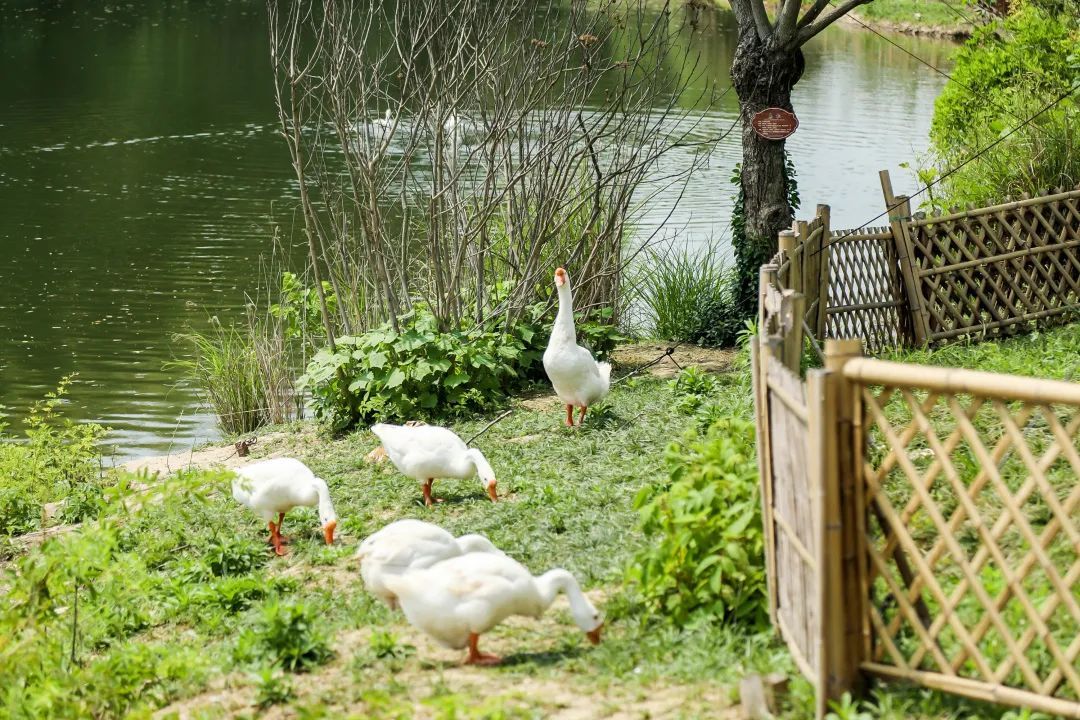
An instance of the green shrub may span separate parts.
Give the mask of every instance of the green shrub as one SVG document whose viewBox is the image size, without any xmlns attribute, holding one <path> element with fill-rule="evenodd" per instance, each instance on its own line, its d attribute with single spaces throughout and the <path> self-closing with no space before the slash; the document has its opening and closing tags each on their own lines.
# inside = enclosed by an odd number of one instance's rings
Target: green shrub
<svg viewBox="0 0 1080 720">
<path fill-rule="evenodd" d="M 108 430 L 96 424 L 79 424 L 62 415 L 62 406 L 74 376 L 62 378 L 57 389 L 31 407 L 25 423 L 24 437 L 21 442 L 0 442 L 0 524 L 0 537 L 19 535 L 40 527 L 43 504 L 64 499 L 59 515 L 63 522 L 76 522 L 96 515 L 107 480 L 101 478 L 101 455 L 98 445 Z M 15 439 L 0 435 L 0 441 L 10 441 Z"/>
<path fill-rule="evenodd" d="M 691 413 L 695 411 L 704 403 L 718 392 L 720 385 L 720 380 L 714 375 L 695 366 L 684 368 L 675 379 L 671 381 L 670 386 L 676 399 L 676 406 L 681 412 Z"/>
<path fill-rule="evenodd" d="M 318 626 L 318 613 L 312 608 L 299 603 L 273 601 L 266 606 L 255 635 L 256 642 L 276 664 L 289 671 L 301 672 L 322 664 L 332 656 L 327 640 Z"/>
<path fill-rule="evenodd" d="M 270 305 L 269 310 L 270 314 L 282 322 L 285 337 L 289 339 L 307 340 L 313 337 L 325 336 L 325 329 L 322 318 L 320 301 L 315 288 L 304 286 L 296 274 L 291 272 L 283 272 L 281 278 L 278 303 Z M 328 311 L 332 318 L 337 317 L 337 297 L 333 292 L 331 284 L 327 281 L 321 281 Z"/>
<path fill-rule="evenodd" d="M 298 384 L 310 391 L 315 416 L 338 431 L 375 420 L 400 421 L 422 418 L 444 417 L 487 410 L 518 389 L 544 377 L 541 359 L 550 331 L 540 316 L 541 308 L 536 307 L 507 334 L 475 328 L 439 332 L 434 316 L 420 308 L 400 318 L 398 332 L 388 323 L 363 335 L 337 338 L 335 351 L 325 348 L 314 357 Z M 621 337 L 613 326 L 598 321 L 579 325 L 579 342 L 589 345 L 601 358 L 607 355 Z"/>
<path fill-rule="evenodd" d="M 268 556 L 263 546 L 252 541 L 238 536 L 226 536 L 213 540 L 204 552 L 204 557 L 212 574 L 217 577 L 243 575 L 249 573 L 263 565 L 267 561 Z"/>
<path fill-rule="evenodd" d="M 1076 128 L 1080 120 L 1080 106 L 1074 93 L 1046 112 L 1040 112 L 1067 91 L 1080 85 L 1080 2 L 1074 0 L 1023 2 L 1007 18 L 979 28 L 957 53 L 951 77 L 937 101 L 930 135 L 945 168 L 961 168 L 945 180 L 945 205 L 969 203 L 986 204 L 1024 193 L 1038 194 L 1055 187 L 1074 187 L 1080 180 L 1080 137 Z M 961 166 L 968 158 L 985 149 L 977 161 Z M 1032 122 L 1020 128 L 1025 119 L 1033 117 Z"/>
<path fill-rule="evenodd" d="M 262 668 L 258 673 L 251 674 L 256 688 L 256 706 L 261 710 L 265 710 L 274 705 L 285 703 L 295 699 L 296 695 L 291 683 L 288 678 L 279 671 L 272 668 Z"/>
<path fill-rule="evenodd" d="M 679 624 L 698 613 L 757 627 L 766 622 L 766 586 L 763 537 L 752 424 L 740 419 L 725 419 L 712 424 L 701 438 L 695 432 L 668 447 L 666 457 L 670 475 L 668 481 L 641 489 L 634 501 L 647 542 L 628 569 L 628 578 L 638 589 L 650 615 Z"/>
</svg>

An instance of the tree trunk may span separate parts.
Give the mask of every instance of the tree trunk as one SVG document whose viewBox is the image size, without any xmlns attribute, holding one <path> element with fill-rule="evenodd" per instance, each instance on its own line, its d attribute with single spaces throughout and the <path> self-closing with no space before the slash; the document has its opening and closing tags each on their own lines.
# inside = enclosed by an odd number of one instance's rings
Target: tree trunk
<svg viewBox="0 0 1080 720">
<path fill-rule="evenodd" d="M 755 113 L 770 107 L 778 107 L 792 112 L 791 91 L 803 73 L 804 62 L 801 50 L 777 50 L 759 39 L 752 29 L 741 33 L 731 71 L 734 86 L 739 98 L 742 123 L 742 148 L 741 183 L 744 225 L 742 238 L 735 238 L 735 254 L 738 263 L 740 299 L 747 295 L 756 304 L 758 267 L 769 259 L 777 251 L 777 236 L 780 231 L 791 227 L 793 216 L 786 179 L 784 141 L 767 140 L 757 135 L 750 124 Z"/>
</svg>

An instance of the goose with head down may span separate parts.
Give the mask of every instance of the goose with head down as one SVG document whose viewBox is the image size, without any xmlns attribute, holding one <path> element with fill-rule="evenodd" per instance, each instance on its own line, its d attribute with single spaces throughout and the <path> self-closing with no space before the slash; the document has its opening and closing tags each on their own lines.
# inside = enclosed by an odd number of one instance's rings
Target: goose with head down
<svg viewBox="0 0 1080 720">
<path fill-rule="evenodd" d="M 255 513 L 268 523 L 271 543 L 277 556 L 286 555 L 283 545 L 285 540 L 281 535 L 281 527 L 285 514 L 295 507 L 306 506 L 317 506 L 326 545 L 332 544 L 338 518 L 331 500 L 327 484 L 300 461 L 292 458 L 276 458 L 256 462 L 239 468 L 235 471 L 238 476 L 232 483 L 233 498 Z"/>
<path fill-rule="evenodd" d="M 573 313 L 573 302 L 569 278 L 566 270 L 560 267 L 555 272 L 554 279 L 559 299 L 559 307 L 548 345 L 543 356 L 543 365 L 557 395 L 566 407 L 566 426 L 574 426 L 573 410 L 576 406 L 580 410 L 578 425 L 583 421 L 589 406 L 604 397 L 609 392 L 611 367 L 609 363 L 596 361 L 588 350 L 577 344 Z"/>
<path fill-rule="evenodd" d="M 363 540 L 359 546 L 356 556 L 360 563 L 360 571 L 366 589 L 390 607 L 397 608 L 397 598 L 387 587 L 383 578 L 387 575 L 397 575 L 412 570 L 427 568 L 440 561 L 471 552 L 501 553 L 484 535 L 468 534 L 456 538 L 441 527 L 414 519 L 403 519 L 390 524 Z"/>
<path fill-rule="evenodd" d="M 464 479 L 478 476 L 492 501 L 498 501 L 496 477 L 488 461 L 478 449 L 468 448 L 463 440 L 451 430 L 436 426 L 420 426 L 414 427 L 385 424 L 376 424 L 370 429 L 381 441 L 386 453 L 399 471 L 421 483 L 425 504 L 430 507 L 437 501 L 432 495 L 431 488 L 435 478 L 455 478 Z"/>
<path fill-rule="evenodd" d="M 465 664 L 491 665 L 500 662 L 500 658 L 478 651 L 479 636 L 514 614 L 539 618 L 560 592 L 566 593 L 574 622 L 594 644 L 599 643 L 604 619 L 584 594 L 573 575 L 562 569 L 553 569 L 536 578 L 521 564 L 502 554 L 473 552 L 436 563 L 430 567 L 384 578 L 387 587 L 398 599 L 400 606 L 409 622 L 444 646 L 457 649 L 468 647 Z"/>
</svg>

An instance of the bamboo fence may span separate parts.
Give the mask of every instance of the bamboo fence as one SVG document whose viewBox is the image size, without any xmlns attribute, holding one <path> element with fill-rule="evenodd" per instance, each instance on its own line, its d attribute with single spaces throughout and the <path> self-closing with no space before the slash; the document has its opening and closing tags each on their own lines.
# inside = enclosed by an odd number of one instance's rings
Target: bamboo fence
<svg viewBox="0 0 1080 720">
<path fill-rule="evenodd" d="M 968 697 L 1080 719 L 1080 462 L 1080 384 L 886 362 L 861 357 L 860 341 L 826 340 L 824 369 L 808 371 L 805 383 L 798 375 L 806 325 L 806 298 L 783 284 L 797 280 L 799 264 L 790 257 L 790 239 L 776 259 L 761 269 L 759 325 L 752 362 L 772 618 L 800 668 L 818 690 L 818 717 L 824 717 L 827 701 L 859 687 L 865 675 L 902 680 Z"/>
<path fill-rule="evenodd" d="M 828 205 L 819 205 L 812 221 L 798 221 L 780 237 L 779 283 L 805 297 L 805 328 L 815 339 L 860 337 L 872 354 L 891 347 L 939 344 L 974 336 L 989 337 L 1015 333 L 1031 326 L 1046 327 L 1080 318 L 1080 188 L 994 206 L 935 216 L 912 215 L 908 198 L 894 195 L 887 170 L 879 176 L 889 217 L 888 227 L 864 227 L 852 230 L 831 230 Z"/>
</svg>

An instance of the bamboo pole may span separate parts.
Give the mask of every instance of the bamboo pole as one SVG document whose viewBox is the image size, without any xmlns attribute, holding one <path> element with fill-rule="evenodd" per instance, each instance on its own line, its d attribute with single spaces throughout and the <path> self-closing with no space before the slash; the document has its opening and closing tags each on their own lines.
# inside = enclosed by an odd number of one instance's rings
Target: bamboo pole
<svg viewBox="0 0 1080 720">
<path fill-rule="evenodd" d="M 902 668 L 871 662 L 866 662 L 861 665 L 864 670 L 887 678 L 903 680 L 943 691 L 986 702 L 1010 705 L 1047 713 L 1065 718 L 1080 719 L 1080 702 L 1050 697 L 1039 694 L 1002 685 L 989 683 L 956 676 L 948 676 L 937 673 Z"/>
<path fill-rule="evenodd" d="M 798 267 L 798 262 L 795 256 L 795 233 L 791 230 L 782 230 L 778 236 L 778 248 L 780 253 L 782 253 L 786 262 L 786 273 L 782 267 L 779 277 L 780 284 L 783 289 L 795 289 L 800 292 L 802 292 L 795 287 L 799 280 L 797 273 Z"/>
<path fill-rule="evenodd" d="M 819 204 L 816 209 L 816 214 L 821 220 L 821 230 L 817 244 L 817 277 L 812 279 L 817 287 L 818 303 L 814 331 L 816 336 L 820 341 L 827 336 L 827 313 L 829 302 L 830 273 L 829 262 L 831 255 L 829 244 L 831 236 L 831 210 L 828 204 Z"/>
<path fill-rule="evenodd" d="M 771 434 L 769 421 L 767 381 L 764 372 L 765 354 L 760 351 L 759 338 L 755 336 L 750 340 L 751 363 L 757 445 L 758 470 L 761 489 L 762 515 L 764 531 L 769 615 L 773 627 L 778 628 L 775 549 L 772 497 L 772 485 L 770 444 Z"/>
<path fill-rule="evenodd" d="M 825 343 L 825 367 L 828 372 L 828 402 L 834 407 L 829 439 L 831 454 L 827 467 L 831 476 L 826 490 L 832 494 L 832 507 L 826 511 L 826 518 L 836 525 L 828 583 L 834 587 L 831 606 L 834 625 L 831 629 L 837 647 L 834 651 L 832 673 L 834 677 L 831 698 L 836 699 L 847 691 L 858 691 L 861 686 L 859 666 L 865 645 L 864 624 L 866 616 L 863 567 L 865 563 L 863 507 L 860 502 L 861 467 L 857 464 L 862 438 L 856 435 L 856 419 L 861 415 L 859 389 L 844 374 L 843 370 L 848 363 L 863 355 L 862 341 L 857 339 L 830 339 Z"/>
<path fill-rule="evenodd" d="M 797 375 L 800 373 L 804 342 L 803 318 L 805 314 L 805 297 L 800 293 L 794 293 L 785 298 L 790 307 L 792 326 L 785 328 L 783 343 L 783 351 L 784 365 Z"/>
<path fill-rule="evenodd" d="M 911 317 L 915 343 L 924 347 L 928 342 L 930 331 L 923 300 L 918 291 L 918 282 L 913 263 L 913 246 L 904 219 L 910 218 L 910 204 L 907 197 L 898 197 L 894 195 L 890 176 L 888 170 L 881 170 L 879 176 L 887 210 L 889 214 L 890 226 L 906 292 L 909 313 Z"/>
<path fill-rule="evenodd" d="M 816 576 L 818 594 L 816 598 L 807 598 L 808 603 L 816 603 L 819 623 L 812 640 L 817 645 L 819 662 L 815 684 L 817 720 L 823 720 L 828 710 L 828 701 L 840 698 L 843 693 L 835 668 L 843 650 L 839 640 L 842 636 L 843 608 L 837 596 L 839 589 L 837 561 L 839 547 L 836 487 L 835 449 L 831 442 L 835 434 L 836 406 L 828 382 L 828 371 L 814 368 L 807 373 L 807 403 L 809 411 L 807 430 L 807 468 L 813 519 L 817 536 Z"/>
<path fill-rule="evenodd" d="M 930 216 L 914 221 L 917 226 L 925 226 L 964 219 L 986 214 L 991 214 L 1016 210 L 1036 205 L 1047 204 L 1052 202 L 1080 198 L 1080 189 L 1052 195 L 1048 195 L 981 208 L 939 216 Z"/>
<path fill-rule="evenodd" d="M 843 374 L 849 379 L 864 385 L 880 385 L 899 388 L 917 388 L 949 395 L 967 393 L 982 397 L 990 397 L 1024 401 L 1040 404 L 1052 404 L 1061 403 L 1080 405 L 1080 384 L 1055 380 L 1032 378 L 955 368 L 947 368 L 908 364 L 865 358 L 857 358 L 844 365 Z"/>
</svg>

